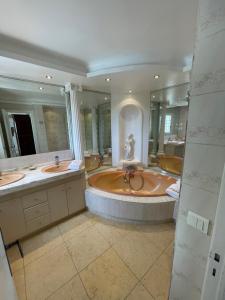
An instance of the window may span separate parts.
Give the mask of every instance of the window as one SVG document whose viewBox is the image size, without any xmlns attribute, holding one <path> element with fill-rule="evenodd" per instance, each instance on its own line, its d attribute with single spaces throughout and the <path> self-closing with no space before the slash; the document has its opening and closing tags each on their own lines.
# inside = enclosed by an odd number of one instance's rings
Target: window
<svg viewBox="0 0 225 300">
<path fill-rule="evenodd" d="M 171 123 L 172 119 L 171 115 L 166 115 L 165 120 L 165 132 L 166 134 L 170 134 L 171 132 Z"/>
</svg>

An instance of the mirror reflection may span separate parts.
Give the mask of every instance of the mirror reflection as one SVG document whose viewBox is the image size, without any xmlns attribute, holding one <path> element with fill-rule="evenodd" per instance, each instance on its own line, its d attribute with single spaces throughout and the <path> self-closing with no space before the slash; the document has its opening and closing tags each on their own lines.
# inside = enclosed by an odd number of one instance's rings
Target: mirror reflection
<svg viewBox="0 0 225 300">
<path fill-rule="evenodd" d="M 83 91 L 78 94 L 80 103 L 80 107 L 82 130 L 84 145 L 85 166 L 87 171 L 92 171 L 102 166 L 112 166 L 111 134 L 111 108 L 110 95 L 103 93 L 88 91 Z"/>
<path fill-rule="evenodd" d="M 68 127 L 67 123 L 66 106 L 65 98 L 60 86 L 49 85 L 32 82 L 27 81 L 1 77 L 0 80 L 0 158 L 5 158 L 29 155 L 69 149 Z"/>
<path fill-rule="evenodd" d="M 188 115 L 188 96 L 189 84 L 182 84 L 182 85 L 169 88 L 158 91 L 152 92 L 150 104 L 150 112 L 151 116 L 150 121 L 149 154 L 150 166 L 158 166 L 166 171 L 173 173 L 180 176 L 182 172 L 186 135 L 186 130 Z"/>
</svg>

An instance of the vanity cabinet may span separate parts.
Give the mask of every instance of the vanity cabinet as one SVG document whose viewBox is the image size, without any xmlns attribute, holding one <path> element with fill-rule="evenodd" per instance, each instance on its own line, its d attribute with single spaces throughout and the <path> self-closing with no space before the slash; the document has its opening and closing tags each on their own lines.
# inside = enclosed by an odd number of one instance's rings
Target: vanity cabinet
<svg viewBox="0 0 225 300">
<path fill-rule="evenodd" d="M 4 239 L 7 243 L 10 243 L 22 237 L 26 234 L 26 228 L 23 210 L 22 204 L 20 198 L 19 198 L 0 203 L 0 226 L 3 233 Z"/>
<path fill-rule="evenodd" d="M 68 203 L 68 210 L 69 214 L 71 214 L 75 213 L 79 210 L 81 210 L 85 208 L 84 191 L 84 185 L 83 187 L 81 186 L 82 182 L 79 182 L 81 181 L 75 179 L 75 180 L 66 184 L 67 197 Z"/>
<path fill-rule="evenodd" d="M 68 207 L 66 189 L 66 185 L 64 184 L 52 188 L 47 191 L 48 195 L 50 210 L 51 217 L 52 221 L 56 221 L 61 219 L 67 216 L 68 214 Z"/>
<path fill-rule="evenodd" d="M 85 178 L 83 173 L 64 180 L 56 180 L 53 182 L 38 187 L 36 191 L 34 187 L 31 192 L 26 191 L 20 192 L 21 196 L 15 199 L 10 198 L 0 202 L 0 224 L 6 244 L 11 243 L 48 225 L 66 217 L 69 215 L 79 212 L 85 208 L 84 192 L 85 186 Z"/>
</svg>

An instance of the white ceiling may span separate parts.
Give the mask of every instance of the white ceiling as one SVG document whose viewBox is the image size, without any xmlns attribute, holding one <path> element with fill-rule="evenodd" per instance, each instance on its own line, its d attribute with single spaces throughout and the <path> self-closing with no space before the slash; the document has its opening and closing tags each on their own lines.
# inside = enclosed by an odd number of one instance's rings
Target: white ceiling
<svg viewBox="0 0 225 300">
<path fill-rule="evenodd" d="M 151 90 L 187 81 L 189 76 L 182 72 L 183 67 L 190 65 L 192 61 L 198 1 L 194 0 L 101 0 L 54 0 L 42 1 L 12 0 L 6 1 L 2 0 L 0 14 L 0 55 L 6 57 L 24 61 L 26 64 L 17 61 L 0 58 L 0 74 L 4 74 L 37 80 L 45 80 L 44 75 L 50 72 L 54 77 L 52 82 L 63 84 L 68 80 L 85 85 L 89 88 L 108 91 L 114 86 L 121 89 L 140 89 Z M 108 84 L 103 80 L 107 75 L 112 73 L 112 81 Z M 154 73 L 160 73 L 160 79 L 157 83 L 153 78 Z M 95 77 L 86 78 L 87 75 Z"/>
</svg>

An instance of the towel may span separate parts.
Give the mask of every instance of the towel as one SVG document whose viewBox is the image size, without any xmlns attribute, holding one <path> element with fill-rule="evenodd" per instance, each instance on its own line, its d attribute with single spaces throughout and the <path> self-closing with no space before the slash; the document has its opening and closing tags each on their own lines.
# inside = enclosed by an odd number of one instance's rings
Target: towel
<svg viewBox="0 0 225 300">
<path fill-rule="evenodd" d="M 77 170 L 81 169 L 82 165 L 83 162 L 80 160 L 74 160 L 69 164 L 68 169 L 71 170 Z"/>
<path fill-rule="evenodd" d="M 176 199 L 176 201 L 174 209 L 173 217 L 176 221 L 178 209 L 179 203 L 178 199 L 179 201 L 180 185 L 180 178 L 176 183 L 171 185 L 166 189 L 166 193 L 172 197 Z"/>
</svg>

